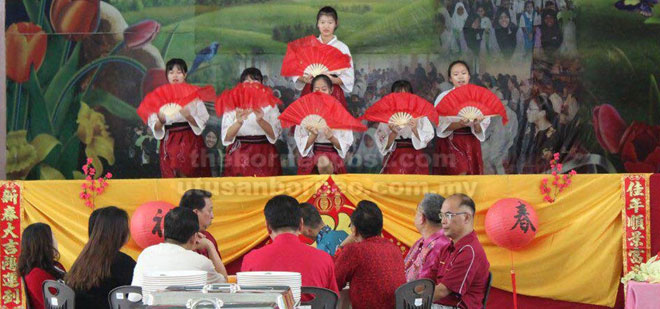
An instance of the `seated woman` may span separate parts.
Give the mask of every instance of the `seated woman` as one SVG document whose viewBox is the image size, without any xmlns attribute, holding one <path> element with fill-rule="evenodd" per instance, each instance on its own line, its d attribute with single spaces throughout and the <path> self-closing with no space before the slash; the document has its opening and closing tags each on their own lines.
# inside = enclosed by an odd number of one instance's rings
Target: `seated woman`
<svg viewBox="0 0 660 309">
<path fill-rule="evenodd" d="M 59 258 L 59 253 L 57 249 L 57 243 L 53 235 L 49 225 L 42 223 L 34 223 L 25 228 L 22 235 L 21 246 L 21 251 L 18 262 L 18 270 L 19 274 L 25 281 L 26 294 L 28 303 L 31 308 L 44 308 L 44 300 L 42 286 L 43 282 L 47 280 L 58 280 L 63 278 L 64 274 L 64 267 L 57 261 Z"/>
<path fill-rule="evenodd" d="M 128 215 L 126 211 L 113 206 L 100 209 L 96 214 L 96 218 L 90 222 L 92 226 L 89 240 L 65 277 L 65 282 L 76 292 L 76 308 L 109 308 L 108 295 L 111 290 L 117 287 L 131 284 L 135 262 L 131 257 L 119 251 L 129 239 Z"/>
<path fill-rule="evenodd" d="M 298 175 L 315 174 L 339 174 L 346 173 L 344 158 L 354 139 L 352 131 L 343 129 L 332 129 L 327 126 L 321 130 L 315 128 L 298 125 L 295 129 L 294 135 L 301 157 L 298 161 Z M 325 75 L 318 75 L 311 82 L 313 92 L 321 92 L 330 95 L 332 88 L 332 81 Z M 338 100 L 336 104 L 340 104 Z"/>
</svg>

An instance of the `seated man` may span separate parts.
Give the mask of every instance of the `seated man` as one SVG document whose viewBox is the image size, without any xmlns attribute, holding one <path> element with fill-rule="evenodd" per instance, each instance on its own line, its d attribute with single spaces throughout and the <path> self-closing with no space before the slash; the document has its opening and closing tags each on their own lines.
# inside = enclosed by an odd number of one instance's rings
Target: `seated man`
<svg viewBox="0 0 660 309">
<path fill-rule="evenodd" d="M 404 261 L 406 274 L 406 279 L 408 282 L 423 278 L 434 280 L 436 279 L 436 273 L 439 266 L 439 256 L 442 251 L 451 241 L 445 236 L 443 231 L 440 217 L 441 209 L 444 199 L 441 195 L 435 194 L 426 194 L 421 202 L 417 206 L 414 223 L 416 228 L 420 233 L 422 237 L 412 246 Z"/>
<path fill-rule="evenodd" d="M 213 209 L 213 205 L 211 200 L 212 194 L 208 191 L 197 189 L 190 189 L 185 192 L 180 200 L 179 207 L 191 209 L 197 216 L 199 220 L 200 233 L 206 238 L 210 240 L 214 247 L 214 251 L 220 256 L 221 256 L 219 252 L 217 242 L 213 236 L 207 230 L 211 224 L 214 218 Z M 205 248 L 194 251 L 210 259 L 210 254 Z"/>
<path fill-rule="evenodd" d="M 454 194 L 443 202 L 441 215 L 442 221 L 442 227 L 445 235 L 451 239 L 451 243 L 442 251 L 440 258 L 440 267 L 437 271 L 436 284 L 434 295 L 434 308 L 452 307 L 461 308 L 481 308 L 489 274 L 489 262 L 473 228 L 475 209 L 475 204 L 471 198 L 463 194 Z"/>
<path fill-rule="evenodd" d="M 226 271 L 210 240 L 201 235 L 197 215 L 190 209 L 178 207 L 169 211 L 164 218 L 164 242 L 144 249 L 138 258 L 134 271 L 131 286 L 142 286 L 144 273 L 155 271 L 203 270 L 207 272 L 207 283 L 221 283 L 226 282 Z M 210 260 L 192 250 L 207 249 L 211 256 Z"/>
<path fill-rule="evenodd" d="M 332 258 L 326 253 L 303 243 L 298 237 L 303 225 L 299 203 L 292 197 L 284 195 L 279 195 L 268 201 L 264 209 L 266 224 L 272 243 L 258 249 L 253 250 L 244 256 L 242 263 L 241 271 L 285 271 L 302 273 L 302 286 L 306 286 L 326 288 L 338 293 L 337 286 Z"/>
<path fill-rule="evenodd" d="M 302 233 L 304 236 L 316 241 L 316 248 L 326 252 L 331 255 L 334 255 L 336 249 L 349 235 L 344 231 L 337 231 L 332 229 L 322 221 L 322 219 L 316 207 L 309 203 L 301 203 L 300 206 L 302 211 L 303 225 Z"/>
<path fill-rule="evenodd" d="M 350 297 L 352 309 L 391 308 L 395 308 L 395 292 L 398 287 L 406 282 L 405 278 L 403 258 L 401 251 L 396 245 L 381 236 L 383 224 L 382 214 L 377 205 L 369 201 L 360 201 L 351 216 L 351 227 L 352 235 L 347 238 L 335 255 L 335 264 L 337 280 L 337 284 L 341 289 L 350 281 Z"/>
</svg>

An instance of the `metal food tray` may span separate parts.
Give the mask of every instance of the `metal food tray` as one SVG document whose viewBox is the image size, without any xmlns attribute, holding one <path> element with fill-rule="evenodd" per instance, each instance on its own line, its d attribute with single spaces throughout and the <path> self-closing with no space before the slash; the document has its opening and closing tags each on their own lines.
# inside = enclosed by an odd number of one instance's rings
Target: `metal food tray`
<svg viewBox="0 0 660 309">
<path fill-rule="evenodd" d="M 153 292 L 146 295 L 144 301 L 148 308 L 191 308 L 195 305 L 195 308 L 241 308 L 245 309 L 250 308 L 258 309 L 265 308 L 294 309 L 295 302 L 290 287 L 286 286 L 240 286 L 233 284 L 214 284 L 205 286 L 170 286 L 166 290 Z"/>
</svg>

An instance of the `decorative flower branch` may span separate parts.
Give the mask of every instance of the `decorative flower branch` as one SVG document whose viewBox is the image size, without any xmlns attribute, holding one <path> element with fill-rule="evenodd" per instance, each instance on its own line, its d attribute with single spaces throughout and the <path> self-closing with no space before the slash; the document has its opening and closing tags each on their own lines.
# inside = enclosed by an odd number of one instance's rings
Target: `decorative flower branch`
<svg viewBox="0 0 660 309">
<path fill-rule="evenodd" d="M 86 164 L 82 166 L 82 169 L 86 178 L 86 182 L 81 185 L 83 191 L 80 192 L 80 198 L 85 201 L 85 205 L 93 209 L 95 208 L 95 200 L 96 196 L 102 194 L 105 190 L 108 185 L 108 180 L 112 178 L 112 174 L 108 171 L 104 177 L 95 178 L 96 174 L 96 169 L 92 166 L 93 158 L 87 158 Z"/>
<path fill-rule="evenodd" d="M 560 176 L 563 166 L 559 161 L 560 155 L 559 153 L 554 153 L 553 158 L 550 162 L 551 168 L 551 173 L 555 179 L 552 182 L 552 188 L 548 185 L 549 179 L 545 178 L 541 181 L 540 190 L 544 196 L 544 200 L 550 203 L 554 202 L 559 194 L 571 184 L 571 177 L 577 174 L 576 170 L 572 170 L 567 174 Z"/>
</svg>

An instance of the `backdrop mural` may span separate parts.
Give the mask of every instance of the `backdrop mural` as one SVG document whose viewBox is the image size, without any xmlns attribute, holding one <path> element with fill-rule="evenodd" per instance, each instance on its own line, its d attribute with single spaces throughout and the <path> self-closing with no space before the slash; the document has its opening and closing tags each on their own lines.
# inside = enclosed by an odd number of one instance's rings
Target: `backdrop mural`
<svg viewBox="0 0 660 309">
<path fill-rule="evenodd" d="M 299 96 L 290 81 L 278 75 L 287 42 L 316 32 L 315 14 L 323 5 L 333 5 L 339 12 L 338 38 L 348 45 L 355 59 L 356 87 L 347 95 L 350 111 L 356 116 L 387 93 L 394 80 L 410 79 L 417 94 L 432 102 L 441 91 L 451 88 L 447 80 L 447 66 L 452 60 L 465 59 L 472 67 L 472 82 L 490 88 L 504 102 L 510 122 L 505 126 L 495 119 L 487 133 L 488 138 L 482 145 L 486 174 L 542 173 L 548 170 L 551 153 L 559 152 L 566 171 L 574 168 L 582 173 L 623 172 L 657 172 L 660 166 L 660 95 L 656 78 L 660 77 L 659 34 L 655 16 L 616 9 L 614 1 L 560 0 L 419 0 L 305 1 L 281 0 L 53 0 L 6 1 L 8 177 L 12 179 L 51 179 L 83 177 L 79 171 L 88 156 L 93 159 L 99 175 L 106 169 L 116 178 L 159 177 L 157 141 L 135 113 L 144 94 L 165 82 L 164 62 L 173 57 L 185 58 L 189 67 L 188 82 L 213 85 L 218 94 L 236 83 L 243 68 L 255 66 L 265 74 L 265 81 L 287 105 Z M 380 171 L 380 162 L 362 160 L 369 154 L 378 156 L 371 130 L 358 135 L 347 160 L 349 172 L 366 173 Z M 213 115 L 204 134 L 214 175 L 221 175 L 223 148 L 219 142 L 220 120 Z M 286 174 L 294 174 L 296 150 L 292 132 L 285 131 L 277 144 Z"/>
</svg>

